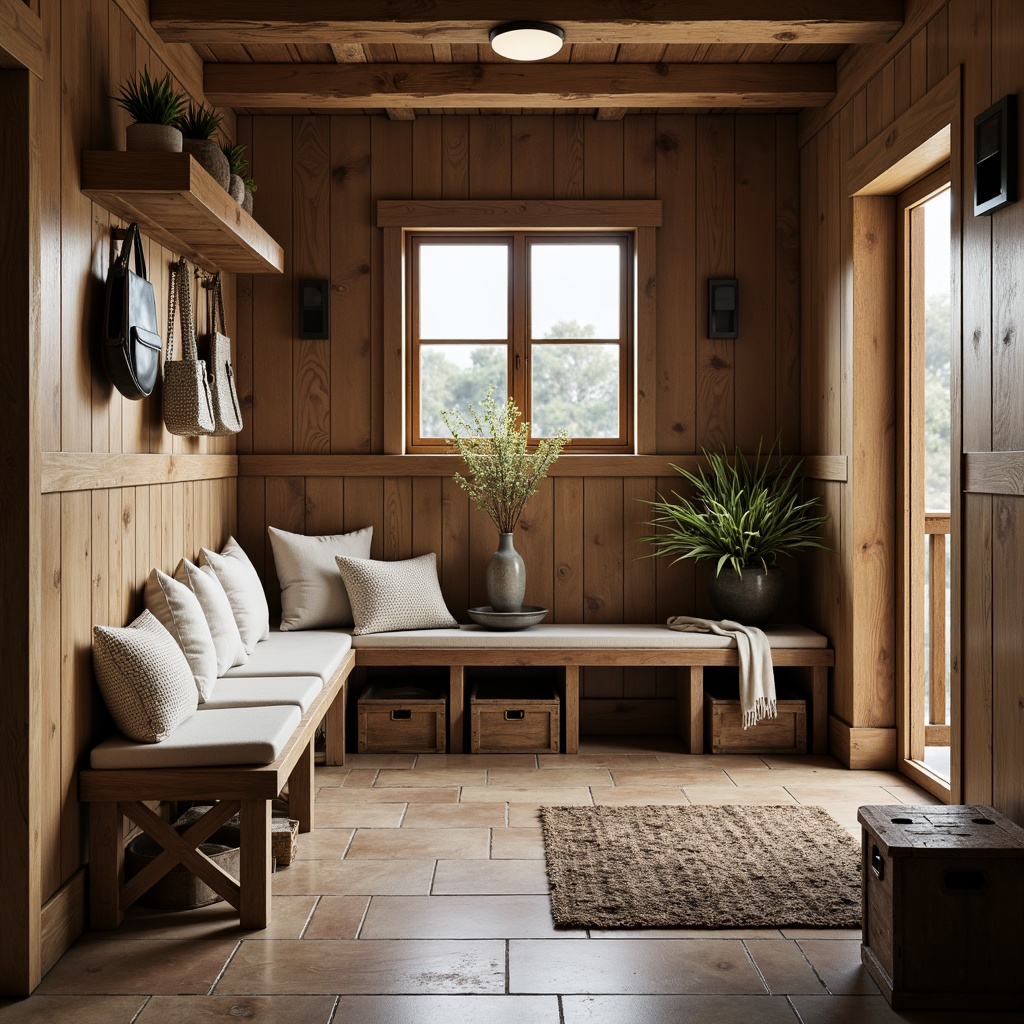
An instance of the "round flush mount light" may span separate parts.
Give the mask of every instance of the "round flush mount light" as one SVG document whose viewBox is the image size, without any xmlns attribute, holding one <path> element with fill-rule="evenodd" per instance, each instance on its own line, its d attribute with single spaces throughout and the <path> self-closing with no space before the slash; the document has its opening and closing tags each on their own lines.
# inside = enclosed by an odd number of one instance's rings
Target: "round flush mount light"
<svg viewBox="0 0 1024 1024">
<path fill-rule="evenodd" d="M 520 21 L 499 25 L 490 31 L 489 40 L 494 51 L 501 56 L 518 61 L 536 61 L 552 56 L 561 49 L 565 36 L 564 31 L 556 25 L 540 22 Z"/>
</svg>

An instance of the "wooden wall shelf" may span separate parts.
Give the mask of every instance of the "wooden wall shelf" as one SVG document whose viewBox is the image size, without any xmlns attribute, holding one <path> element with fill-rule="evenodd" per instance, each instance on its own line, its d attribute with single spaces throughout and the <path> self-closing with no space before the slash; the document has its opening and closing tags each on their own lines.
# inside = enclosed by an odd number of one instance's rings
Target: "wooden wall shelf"
<svg viewBox="0 0 1024 1024">
<path fill-rule="evenodd" d="M 82 193 L 113 214 L 127 221 L 137 221 L 144 234 L 208 270 L 241 273 L 284 272 L 284 254 L 280 245 L 187 153 L 88 151 L 82 155 Z"/>
</svg>

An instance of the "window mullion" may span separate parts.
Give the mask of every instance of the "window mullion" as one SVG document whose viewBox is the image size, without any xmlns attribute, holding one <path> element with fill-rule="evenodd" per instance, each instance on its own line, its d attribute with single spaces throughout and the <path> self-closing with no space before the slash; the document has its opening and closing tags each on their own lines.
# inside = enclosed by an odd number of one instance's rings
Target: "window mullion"
<svg viewBox="0 0 1024 1024">
<path fill-rule="evenodd" d="M 525 235 L 519 233 L 513 237 L 513 251 L 510 304 L 512 311 L 511 353 L 509 378 L 511 395 L 525 418 L 532 419 L 529 408 L 528 381 L 528 364 L 529 360 L 528 337 L 528 264 Z"/>
</svg>

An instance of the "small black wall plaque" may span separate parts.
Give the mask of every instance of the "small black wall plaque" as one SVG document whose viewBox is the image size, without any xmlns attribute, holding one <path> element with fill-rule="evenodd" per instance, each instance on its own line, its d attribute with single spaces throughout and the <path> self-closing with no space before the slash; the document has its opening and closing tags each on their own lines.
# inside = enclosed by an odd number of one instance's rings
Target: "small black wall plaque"
<svg viewBox="0 0 1024 1024">
<path fill-rule="evenodd" d="M 989 214 L 1017 200 L 1017 121 L 1016 96 L 1010 93 L 974 119 L 974 216 Z"/>
<path fill-rule="evenodd" d="M 709 284 L 708 313 L 708 338 L 738 338 L 738 281 L 734 279 L 710 279 Z"/>
<path fill-rule="evenodd" d="M 329 282 L 325 279 L 299 279 L 299 312 L 298 335 L 300 339 L 321 340 L 329 338 L 330 303 L 329 298 Z"/>
</svg>

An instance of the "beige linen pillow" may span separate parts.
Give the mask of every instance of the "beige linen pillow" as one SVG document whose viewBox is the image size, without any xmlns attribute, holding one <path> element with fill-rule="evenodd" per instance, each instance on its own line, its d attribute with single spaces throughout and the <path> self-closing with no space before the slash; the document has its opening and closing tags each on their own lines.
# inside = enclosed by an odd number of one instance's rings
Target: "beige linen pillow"
<svg viewBox="0 0 1024 1024">
<path fill-rule="evenodd" d="M 172 636 L 149 611 L 145 611 L 127 627 L 93 626 L 93 661 L 98 684 L 115 723 L 126 737 L 141 742 L 157 742 L 164 739 L 183 721 L 198 709 L 198 690 L 189 662 Z"/>
<path fill-rule="evenodd" d="M 351 603 L 355 625 L 354 635 L 414 629 L 457 628 L 458 624 L 446 607 L 438 582 L 435 553 L 430 553 L 411 559 L 391 562 L 345 557 L 335 558 Z"/>
<path fill-rule="evenodd" d="M 244 665 L 249 658 L 243 645 L 231 606 L 215 572 L 210 566 L 202 568 L 183 558 L 175 569 L 174 578 L 189 588 L 197 599 L 204 613 L 212 638 L 216 654 L 218 678 L 234 667 Z"/>
<path fill-rule="evenodd" d="M 269 609 L 260 579 L 254 567 L 237 541 L 232 536 L 219 554 L 206 548 L 201 548 L 200 559 L 202 564 L 209 565 L 214 571 L 228 598 L 246 653 L 250 654 L 258 642 L 269 637 Z"/>
<path fill-rule="evenodd" d="M 352 611 L 346 590 L 335 561 L 336 556 L 369 559 L 372 536 L 372 526 L 346 534 L 310 536 L 291 533 L 272 527 L 268 527 L 278 577 L 281 585 L 282 631 L 349 626 L 353 624 Z"/>
<path fill-rule="evenodd" d="M 212 635 L 201 605 L 189 587 L 154 568 L 147 579 L 144 590 L 144 605 L 172 636 L 188 660 L 199 694 L 199 702 L 204 703 L 210 697 L 218 675 L 217 657 Z"/>
</svg>

